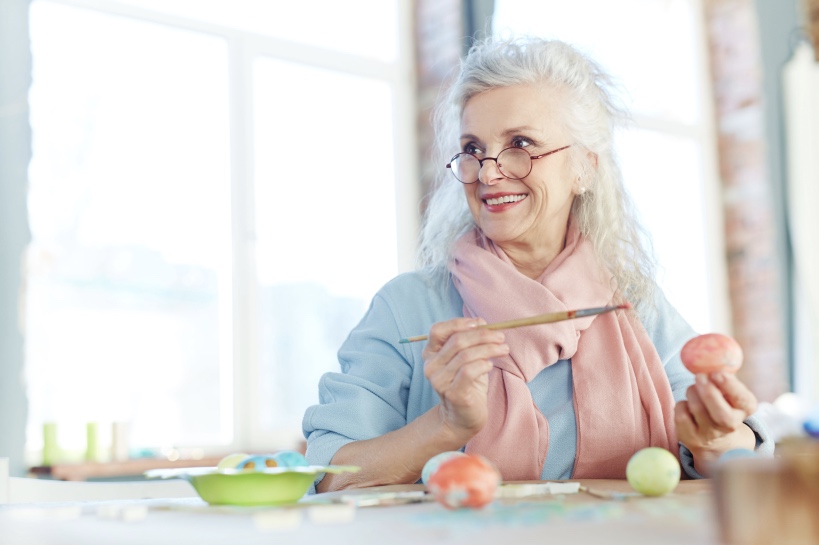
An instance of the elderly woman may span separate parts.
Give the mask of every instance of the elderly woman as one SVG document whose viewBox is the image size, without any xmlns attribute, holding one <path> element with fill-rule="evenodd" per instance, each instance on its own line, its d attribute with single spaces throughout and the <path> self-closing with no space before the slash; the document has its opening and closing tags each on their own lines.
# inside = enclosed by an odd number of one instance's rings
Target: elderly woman
<svg viewBox="0 0 819 545">
<path fill-rule="evenodd" d="M 680 349 L 695 333 L 666 300 L 653 281 L 653 263 L 641 244 L 641 234 L 612 151 L 612 133 L 618 113 L 606 91 L 606 77 L 596 65 L 565 43 L 535 39 L 489 40 L 472 47 L 436 117 L 440 152 L 450 158 L 427 210 L 421 245 L 422 269 L 393 279 L 376 294 L 367 313 L 339 351 L 341 373 L 327 373 L 320 382 L 320 404 L 309 408 L 304 418 L 308 460 L 315 464 L 352 464 L 363 468 L 356 474 L 327 475 L 317 484 L 317 491 L 418 481 L 426 461 L 440 452 L 463 449 L 486 457 L 496 464 L 505 480 L 592 478 L 623 478 L 628 460 L 638 449 L 657 445 L 678 455 L 688 477 L 705 476 L 712 462 L 728 449 L 773 449 L 761 424 L 752 415 L 758 405 L 753 394 L 732 374 L 692 375 L 680 363 Z M 634 308 L 563 322 L 498 331 L 477 326 L 519 317 L 627 302 Z M 427 343 L 399 343 L 399 339 L 429 331 Z"/>
</svg>

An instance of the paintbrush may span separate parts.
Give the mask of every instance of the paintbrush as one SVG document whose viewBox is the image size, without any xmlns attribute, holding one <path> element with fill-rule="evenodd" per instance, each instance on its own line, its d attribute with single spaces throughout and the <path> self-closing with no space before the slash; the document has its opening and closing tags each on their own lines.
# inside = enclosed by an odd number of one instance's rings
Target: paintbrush
<svg viewBox="0 0 819 545">
<path fill-rule="evenodd" d="M 616 310 L 632 308 L 629 303 L 626 303 L 618 305 L 592 308 L 572 310 L 550 313 L 523 318 L 487 324 L 478 327 L 492 330 L 507 329 L 540 324 L 551 323 L 596 315 Z M 426 340 L 428 339 L 428 335 L 422 335 L 401 339 L 398 343 L 409 343 Z"/>
</svg>

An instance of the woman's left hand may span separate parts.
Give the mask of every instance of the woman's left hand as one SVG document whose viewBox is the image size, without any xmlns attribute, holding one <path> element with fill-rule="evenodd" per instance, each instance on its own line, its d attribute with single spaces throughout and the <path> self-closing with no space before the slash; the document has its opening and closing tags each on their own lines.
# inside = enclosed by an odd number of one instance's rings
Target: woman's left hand
<svg viewBox="0 0 819 545">
<path fill-rule="evenodd" d="M 753 393 L 733 374 L 721 372 L 696 375 L 696 383 L 687 389 L 687 400 L 678 402 L 675 409 L 675 418 L 679 440 L 692 452 L 696 470 L 702 475 L 707 476 L 710 472 L 710 466 L 726 451 L 739 448 L 754 450 L 756 443 L 754 432 L 743 421 L 756 411 L 758 402 Z"/>
</svg>

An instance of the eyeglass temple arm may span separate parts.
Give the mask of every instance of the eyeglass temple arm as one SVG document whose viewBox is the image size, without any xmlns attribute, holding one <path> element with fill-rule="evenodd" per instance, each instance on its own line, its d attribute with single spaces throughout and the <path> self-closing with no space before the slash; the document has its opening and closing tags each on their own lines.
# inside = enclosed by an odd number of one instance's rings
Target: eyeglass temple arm
<svg viewBox="0 0 819 545">
<path fill-rule="evenodd" d="M 541 158 L 558 152 L 566 149 L 572 145 L 566 145 L 566 146 L 550 151 L 540 155 L 534 156 L 529 156 L 532 160 Z"/>
</svg>

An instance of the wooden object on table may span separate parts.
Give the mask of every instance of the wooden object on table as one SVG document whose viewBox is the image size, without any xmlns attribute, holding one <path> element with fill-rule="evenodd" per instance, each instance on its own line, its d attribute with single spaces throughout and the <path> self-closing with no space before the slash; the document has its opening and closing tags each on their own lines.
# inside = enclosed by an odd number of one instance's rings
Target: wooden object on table
<svg viewBox="0 0 819 545">
<path fill-rule="evenodd" d="M 715 470 L 715 495 L 720 533 L 723 542 L 732 545 L 813 545 L 819 543 L 819 440 L 793 440 L 779 446 L 776 459 L 746 458 L 730 460 L 719 465 Z"/>
<path fill-rule="evenodd" d="M 36 476 L 48 477 L 59 480 L 74 481 L 83 481 L 93 479 L 106 479 L 136 476 L 141 477 L 145 471 L 152 469 L 181 468 L 188 467 L 209 467 L 216 466 L 222 457 L 207 457 L 200 459 L 179 459 L 174 461 L 156 458 L 143 458 L 105 463 L 74 463 L 56 464 L 49 466 L 40 466 L 31 468 L 30 473 Z"/>
</svg>

